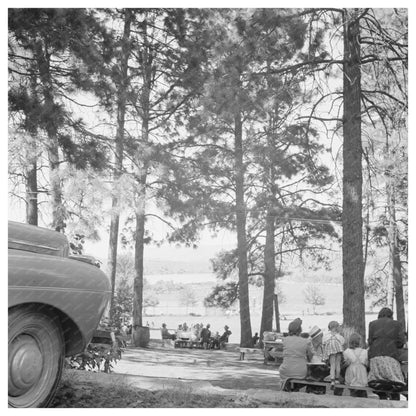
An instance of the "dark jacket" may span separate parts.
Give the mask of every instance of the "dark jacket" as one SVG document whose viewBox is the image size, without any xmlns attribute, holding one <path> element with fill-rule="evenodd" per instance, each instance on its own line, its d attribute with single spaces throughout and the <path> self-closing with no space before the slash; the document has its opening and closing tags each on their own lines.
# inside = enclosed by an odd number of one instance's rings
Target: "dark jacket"
<svg viewBox="0 0 416 416">
<path fill-rule="evenodd" d="M 211 336 L 211 331 L 207 328 L 203 328 L 200 335 L 202 342 L 208 342 Z"/>
<path fill-rule="evenodd" d="M 399 357 L 399 353 L 398 348 L 404 347 L 405 339 L 404 332 L 402 326 L 399 322 L 387 317 L 383 317 L 369 323 L 368 345 L 369 344 L 368 359 L 379 356 L 389 356 L 398 359 Z"/>
</svg>

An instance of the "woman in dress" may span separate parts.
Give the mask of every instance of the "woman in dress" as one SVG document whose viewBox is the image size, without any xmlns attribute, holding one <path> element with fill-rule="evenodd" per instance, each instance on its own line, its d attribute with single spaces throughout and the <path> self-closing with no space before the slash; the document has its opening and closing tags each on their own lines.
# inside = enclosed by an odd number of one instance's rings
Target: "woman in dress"
<svg viewBox="0 0 416 416">
<path fill-rule="evenodd" d="M 307 362 L 310 361 L 313 355 L 313 350 L 311 342 L 307 339 L 301 337 L 302 327 L 301 328 L 302 321 L 298 318 L 289 324 L 288 331 L 289 331 L 289 335 L 283 339 L 283 362 L 279 369 L 280 377 L 283 383 L 289 378 L 295 378 L 302 379 L 307 377 Z"/>
<path fill-rule="evenodd" d="M 405 342 L 405 335 L 401 324 L 397 321 L 393 320 L 393 313 L 391 309 L 387 308 L 382 308 L 378 316 L 377 320 L 370 322 L 368 334 L 368 343 L 369 347 L 368 352 L 368 356 L 370 364 L 370 370 L 368 376 L 368 382 L 379 380 L 388 380 L 400 385 L 401 384 L 405 385 L 404 379 L 399 360 L 399 349 L 402 348 Z"/>
</svg>

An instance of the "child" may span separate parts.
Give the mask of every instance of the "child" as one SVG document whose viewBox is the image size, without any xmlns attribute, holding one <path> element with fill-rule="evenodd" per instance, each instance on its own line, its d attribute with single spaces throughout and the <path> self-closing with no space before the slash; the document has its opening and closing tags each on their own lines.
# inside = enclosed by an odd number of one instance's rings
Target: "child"
<svg viewBox="0 0 416 416">
<path fill-rule="evenodd" d="M 354 333 L 350 335 L 349 346 L 343 353 L 345 361 L 348 366 L 345 375 L 345 381 L 347 385 L 354 386 L 367 386 L 367 371 L 368 359 L 367 350 L 360 348 L 360 343 L 361 339 L 360 334 Z M 351 388 L 351 396 L 357 396 L 364 392 L 356 391 Z"/>
<path fill-rule="evenodd" d="M 344 349 L 343 347 L 345 340 L 339 333 L 339 323 L 335 321 L 331 321 L 328 326 L 329 332 L 323 338 L 323 360 L 329 359 L 330 371 L 331 389 L 335 389 L 334 388 L 335 383 L 340 383 L 339 377 L 340 379 L 341 363 L 342 353 Z"/>
</svg>

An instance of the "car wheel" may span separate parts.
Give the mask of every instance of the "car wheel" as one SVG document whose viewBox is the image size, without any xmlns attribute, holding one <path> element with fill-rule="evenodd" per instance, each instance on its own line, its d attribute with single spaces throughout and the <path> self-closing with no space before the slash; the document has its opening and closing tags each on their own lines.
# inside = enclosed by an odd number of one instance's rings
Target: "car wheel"
<svg viewBox="0 0 416 416">
<path fill-rule="evenodd" d="M 64 354 L 64 345 L 62 332 L 58 318 L 38 310 L 40 307 L 26 306 L 9 309 L 8 328 L 8 399 L 9 407 L 21 408 L 32 407 L 46 407 L 52 400 L 62 373 Z"/>
</svg>

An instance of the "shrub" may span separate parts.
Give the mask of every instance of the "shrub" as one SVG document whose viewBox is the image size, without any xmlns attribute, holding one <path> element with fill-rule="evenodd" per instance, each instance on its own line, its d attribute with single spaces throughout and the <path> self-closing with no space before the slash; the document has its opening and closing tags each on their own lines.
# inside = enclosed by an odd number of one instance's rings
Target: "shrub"
<svg viewBox="0 0 416 416">
<path fill-rule="evenodd" d="M 89 344 L 84 352 L 68 358 L 66 364 L 67 368 L 90 371 L 93 370 L 103 371 L 106 373 L 110 373 L 113 367 L 112 363 L 117 363 L 117 361 L 121 359 L 121 349 L 117 341 L 111 345 L 101 344 Z"/>
</svg>

